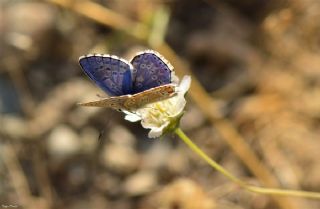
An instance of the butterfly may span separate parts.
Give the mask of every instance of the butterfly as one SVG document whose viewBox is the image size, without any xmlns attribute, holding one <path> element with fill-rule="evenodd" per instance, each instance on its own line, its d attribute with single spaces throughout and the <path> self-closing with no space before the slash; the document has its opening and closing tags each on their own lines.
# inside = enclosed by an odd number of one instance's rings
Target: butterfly
<svg viewBox="0 0 320 209">
<path fill-rule="evenodd" d="M 87 106 L 106 107 L 115 109 L 120 111 L 122 110 L 133 111 L 144 106 L 144 105 L 167 99 L 176 95 L 176 85 L 174 82 L 175 77 L 173 73 L 173 67 L 164 57 L 157 52 L 152 50 L 146 50 L 135 55 L 130 62 L 127 61 L 114 55 L 91 54 L 79 57 L 79 61 L 80 65 L 84 72 L 103 90 L 111 97 L 104 98 L 96 101 L 82 103 L 78 105 Z"/>
</svg>

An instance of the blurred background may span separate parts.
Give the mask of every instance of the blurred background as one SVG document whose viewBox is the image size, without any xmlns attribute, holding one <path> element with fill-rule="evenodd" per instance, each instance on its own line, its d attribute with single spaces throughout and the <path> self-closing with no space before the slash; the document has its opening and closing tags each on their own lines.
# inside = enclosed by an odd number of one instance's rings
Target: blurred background
<svg viewBox="0 0 320 209">
<path fill-rule="evenodd" d="M 129 58 L 138 51 L 151 48 L 158 51 L 172 63 L 180 77 L 187 74 L 192 75 L 192 87 L 187 97 L 188 101 L 181 127 L 203 150 L 236 176 L 255 185 L 314 191 L 320 192 L 320 22 L 320 1 L 316 0 L 165 0 L 101 0 L 91 1 L 49 0 L 45 1 L 17 0 L 0 0 L 0 208 L 46 208 L 181 209 L 276 209 L 320 209 L 320 202 L 298 198 L 281 198 L 255 194 L 245 191 L 211 168 L 190 150 L 173 134 L 157 139 L 147 139 L 147 130 L 142 129 L 140 123 L 129 123 L 123 119 L 123 114 L 109 109 L 78 107 L 76 103 L 96 99 L 104 93 L 85 76 L 78 64 L 78 56 L 90 53 L 107 53 Z"/>
</svg>

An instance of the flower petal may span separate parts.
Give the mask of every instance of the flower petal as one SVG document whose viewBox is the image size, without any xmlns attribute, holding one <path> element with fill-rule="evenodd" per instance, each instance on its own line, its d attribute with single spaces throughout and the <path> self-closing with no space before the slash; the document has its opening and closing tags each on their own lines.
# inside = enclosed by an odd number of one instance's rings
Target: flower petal
<svg viewBox="0 0 320 209">
<path fill-rule="evenodd" d="M 168 99 L 153 103 L 148 104 L 141 108 L 137 109 L 135 113 L 125 111 L 126 114 L 125 119 L 134 122 L 141 120 L 142 126 L 147 129 L 151 129 L 147 136 L 150 138 L 154 138 L 159 137 L 163 135 L 167 132 L 172 131 L 178 125 L 186 104 L 186 100 L 184 97 L 190 87 L 191 83 L 191 76 L 184 76 L 180 83 L 176 89 L 177 95 Z"/>
<path fill-rule="evenodd" d="M 169 124 L 169 122 L 167 122 L 160 127 L 147 127 L 152 129 L 150 131 L 148 134 L 148 137 L 151 138 L 156 138 L 161 136 L 162 134 L 163 136 L 163 132 L 164 128 L 168 126 Z M 145 128 L 147 128 L 146 126 Z"/>
<path fill-rule="evenodd" d="M 183 95 L 189 90 L 191 83 L 191 76 L 184 76 L 182 79 L 182 80 L 179 86 L 178 85 L 179 92 L 177 92 Z"/>
<path fill-rule="evenodd" d="M 142 119 L 141 118 L 139 115 L 132 113 L 128 111 L 122 111 L 126 114 L 125 116 L 125 120 L 127 120 L 131 122 L 136 122 Z"/>
</svg>

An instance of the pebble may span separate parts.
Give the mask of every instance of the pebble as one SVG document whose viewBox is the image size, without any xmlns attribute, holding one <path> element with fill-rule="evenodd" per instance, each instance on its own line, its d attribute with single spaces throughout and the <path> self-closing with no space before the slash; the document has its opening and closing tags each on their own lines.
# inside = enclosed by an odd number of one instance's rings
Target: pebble
<svg viewBox="0 0 320 209">
<path fill-rule="evenodd" d="M 89 127 L 82 129 L 80 134 L 81 144 L 81 148 L 82 152 L 90 154 L 94 152 L 96 149 L 99 143 L 99 133 L 96 129 Z"/>
<path fill-rule="evenodd" d="M 158 169 L 162 167 L 166 167 L 169 162 L 170 148 L 168 144 L 163 141 L 158 141 L 152 146 L 150 148 L 144 155 L 142 159 L 142 164 L 143 168 L 148 169 Z"/>
<path fill-rule="evenodd" d="M 51 157 L 64 159 L 72 156 L 76 154 L 80 151 L 81 146 L 80 145 L 79 136 L 69 127 L 65 125 L 60 125 L 55 128 L 52 131 L 49 135 L 47 141 L 47 145 L 48 153 L 49 153 Z"/>
<path fill-rule="evenodd" d="M 163 188 L 153 196 L 149 199 L 148 204 L 144 205 L 145 206 L 141 208 L 156 209 L 170 209 L 174 208 L 193 209 L 215 209 L 215 202 L 213 198 L 208 196 L 199 184 L 189 179 L 185 178 L 180 179 L 176 180 Z"/>
<path fill-rule="evenodd" d="M 130 196 L 134 196 L 143 195 L 152 191 L 155 190 L 158 184 L 157 176 L 155 172 L 153 171 L 144 170 L 134 174 L 128 177 L 124 183 L 123 187 L 126 194 Z"/>
<path fill-rule="evenodd" d="M 111 142 L 115 144 L 127 146 L 134 146 L 134 145 L 136 141 L 135 136 L 126 128 L 122 126 L 118 125 L 112 128 L 109 135 Z"/>
<path fill-rule="evenodd" d="M 113 172 L 116 172 L 120 174 L 127 174 L 132 172 L 137 169 L 139 162 L 139 156 L 134 149 L 128 146 L 126 146 L 115 144 L 108 144 L 103 149 L 101 158 L 102 162 L 106 167 L 112 169 Z"/>
<path fill-rule="evenodd" d="M 168 170 L 172 173 L 177 174 L 181 174 L 185 172 L 189 167 L 189 158 L 186 156 L 185 151 L 185 150 L 177 148 L 177 149 L 171 151 L 170 155 L 167 156 L 168 160 Z"/>
</svg>

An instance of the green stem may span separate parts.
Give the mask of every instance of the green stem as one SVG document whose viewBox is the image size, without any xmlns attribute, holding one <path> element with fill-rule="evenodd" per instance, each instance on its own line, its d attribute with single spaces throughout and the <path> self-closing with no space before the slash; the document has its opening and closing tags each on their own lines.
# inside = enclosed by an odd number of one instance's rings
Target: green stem
<svg viewBox="0 0 320 209">
<path fill-rule="evenodd" d="M 182 139 L 184 143 L 186 143 L 189 148 L 197 154 L 210 165 L 219 172 L 242 188 L 248 191 L 261 194 L 277 195 L 288 196 L 292 196 L 308 198 L 315 199 L 320 199 L 320 193 L 316 192 L 312 192 L 296 190 L 277 189 L 273 188 L 264 188 L 250 185 L 236 177 L 226 170 L 220 165 L 212 159 L 200 149 L 197 145 L 193 143 L 191 139 L 189 139 L 179 127 L 175 131 L 176 134 Z"/>
</svg>

